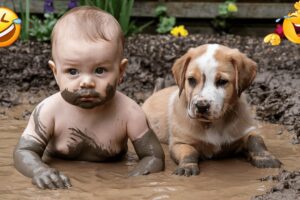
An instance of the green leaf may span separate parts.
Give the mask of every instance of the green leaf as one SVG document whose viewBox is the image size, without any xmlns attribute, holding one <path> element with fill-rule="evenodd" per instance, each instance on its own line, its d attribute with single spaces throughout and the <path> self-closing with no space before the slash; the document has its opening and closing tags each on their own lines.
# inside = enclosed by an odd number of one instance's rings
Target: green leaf
<svg viewBox="0 0 300 200">
<path fill-rule="evenodd" d="M 163 5 L 160 5 L 156 7 L 154 13 L 155 11 L 155 16 L 158 17 L 162 15 L 166 15 L 167 11 L 167 7 Z"/>
<path fill-rule="evenodd" d="M 134 0 L 123 0 L 122 3 L 121 9 L 120 13 L 119 22 L 123 31 L 125 35 L 127 35 L 129 31 L 130 19 L 133 6 Z"/>
</svg>

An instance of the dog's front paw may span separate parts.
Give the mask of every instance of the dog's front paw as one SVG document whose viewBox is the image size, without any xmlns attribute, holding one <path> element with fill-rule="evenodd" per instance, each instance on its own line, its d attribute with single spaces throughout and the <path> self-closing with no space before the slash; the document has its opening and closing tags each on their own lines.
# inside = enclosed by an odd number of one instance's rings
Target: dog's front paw
<svg viewBox="0 0 300 200">
<path fill-rule="evenodd" d="M 264 153 L 257 155 L 251 156 L 251 164 L 259 168 L 280 168 L 280 167 L 282 163 L 271 154 L 268 152 L 264 152 Z"/>
<path fill-rule="evenodd" d="M 177 169 L 172 173 L 180 176 L 184 176 L 183 175 L 188 177 L 190 176 L 194 176 L 199 174 L 200 172 L 200 168 L 199 170 L 198 164 L 194 163 L 187 163 L 185 164 L 180 164 L 177 168 Z"/>
</svg>

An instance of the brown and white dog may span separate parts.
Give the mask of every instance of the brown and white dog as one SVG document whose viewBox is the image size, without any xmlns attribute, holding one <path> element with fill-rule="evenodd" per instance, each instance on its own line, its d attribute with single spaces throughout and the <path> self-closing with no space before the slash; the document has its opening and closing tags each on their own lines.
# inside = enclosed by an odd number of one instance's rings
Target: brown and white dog
<svg viewBox="0 0 300 200">
<path fill-rule="evenodd" d="M 261 136 L 256 133 L 256 127 L 248 105 L 242 93 L 252 82 L 255 77 L 257 64 L 236 49 L 232 49 L 218 44 L 207 44 L 195 48 L 191 48 L 187 53 L 177 60 L 173 66 L 172 70 L 177 86 L 170 87 L 162 90 L 155 93 L 144 103 L 143 108 L 148 118 L 150 125 L 159 138 L 162 143 L 169 143 L 170 154 L 172 158 L 178 165 L 174 173 L 178 175 L 183 175 L 187 176 L 199 174 L 198 160 L 203 159 L 218 158 L 244 152 L 254 166 L 261 168 L 276 168 L 281 166 L 281 162 L 274 157 L 267 149 Z"/>
</svg>

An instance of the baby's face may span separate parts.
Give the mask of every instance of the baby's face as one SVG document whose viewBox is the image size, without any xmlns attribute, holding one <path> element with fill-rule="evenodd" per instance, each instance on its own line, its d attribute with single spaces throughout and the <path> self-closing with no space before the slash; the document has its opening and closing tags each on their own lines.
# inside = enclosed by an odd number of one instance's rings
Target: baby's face
<svg viewBox="0 0 300 200">
<path fill-rule="evenodd" d="M 61 92 L 62 97 L 69 103 L 80 107 L 89 109 L 98 106 L 100 106 L 111 100 L 115 93 L 117 85 L 127 64 L 127 60 L 125 59 L 121 60 L 118 49 L 118 45 L 114 42 L 106 41 L 104 40 L 95 42 L 79 41 L 70 38 L 60 42 L 53 48 L 56 48 L 55 63 L 48 61 L 53 71 Z"/>
</svg>

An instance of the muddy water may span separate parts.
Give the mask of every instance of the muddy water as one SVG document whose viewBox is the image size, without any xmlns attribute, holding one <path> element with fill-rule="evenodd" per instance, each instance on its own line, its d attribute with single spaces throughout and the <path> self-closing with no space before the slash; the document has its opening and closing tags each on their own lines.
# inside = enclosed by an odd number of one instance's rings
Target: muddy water
<svg viewBox="0 0 300 200">
<path fill-rule="evenodd" d="M 164 172 L 146 176 L 134 177 L 127 177 L 127 173 L 136 165 L 136 157 L 131 146 L 126 160 L 116 163 L 94 163 L 57 160 L 50 160 L 50 165 L 62 171 L 70 177 L 73 185 L 73 187 L 67 190 L 40 190 L 31 184 L 30 179 L 23 176 L 15 170 L 13 166 L 12 153 L 14 147 L 28 120 L 22 120 L 23 110 L 32 110 L 31 106 L 22 106 L 4 111 L 0 109 L 0 199 L 73 199 L 151 199 L 155 200 L 166 199 L 231 199 L 235 200 L 248 199 L 256 195 L 264 193 L 270 188 L 272 182 L 262 182 L 257 179 L 270 175 L 274 175 L 278 173 L 278 169 L 258 169 L 253 167 L 242 158 L 213 161 L 206 161 L 200 163 L 201 172 L 199 176 L 193 177 L 180 177 L 171 175 L 176 166 L 170 159 L 166 146 L 164 146 L 166 154 L 166 169 Z M 284 164 L 284 168 L 291 170 L 300 170 L 300 146 L 289 144 L 290 138 L 288 132 L 282 131 L 282 127 L 275 125 L 265 124 L 259 129 L 265 138 L 269 150 L 275 154 Z"/>
</svg>

